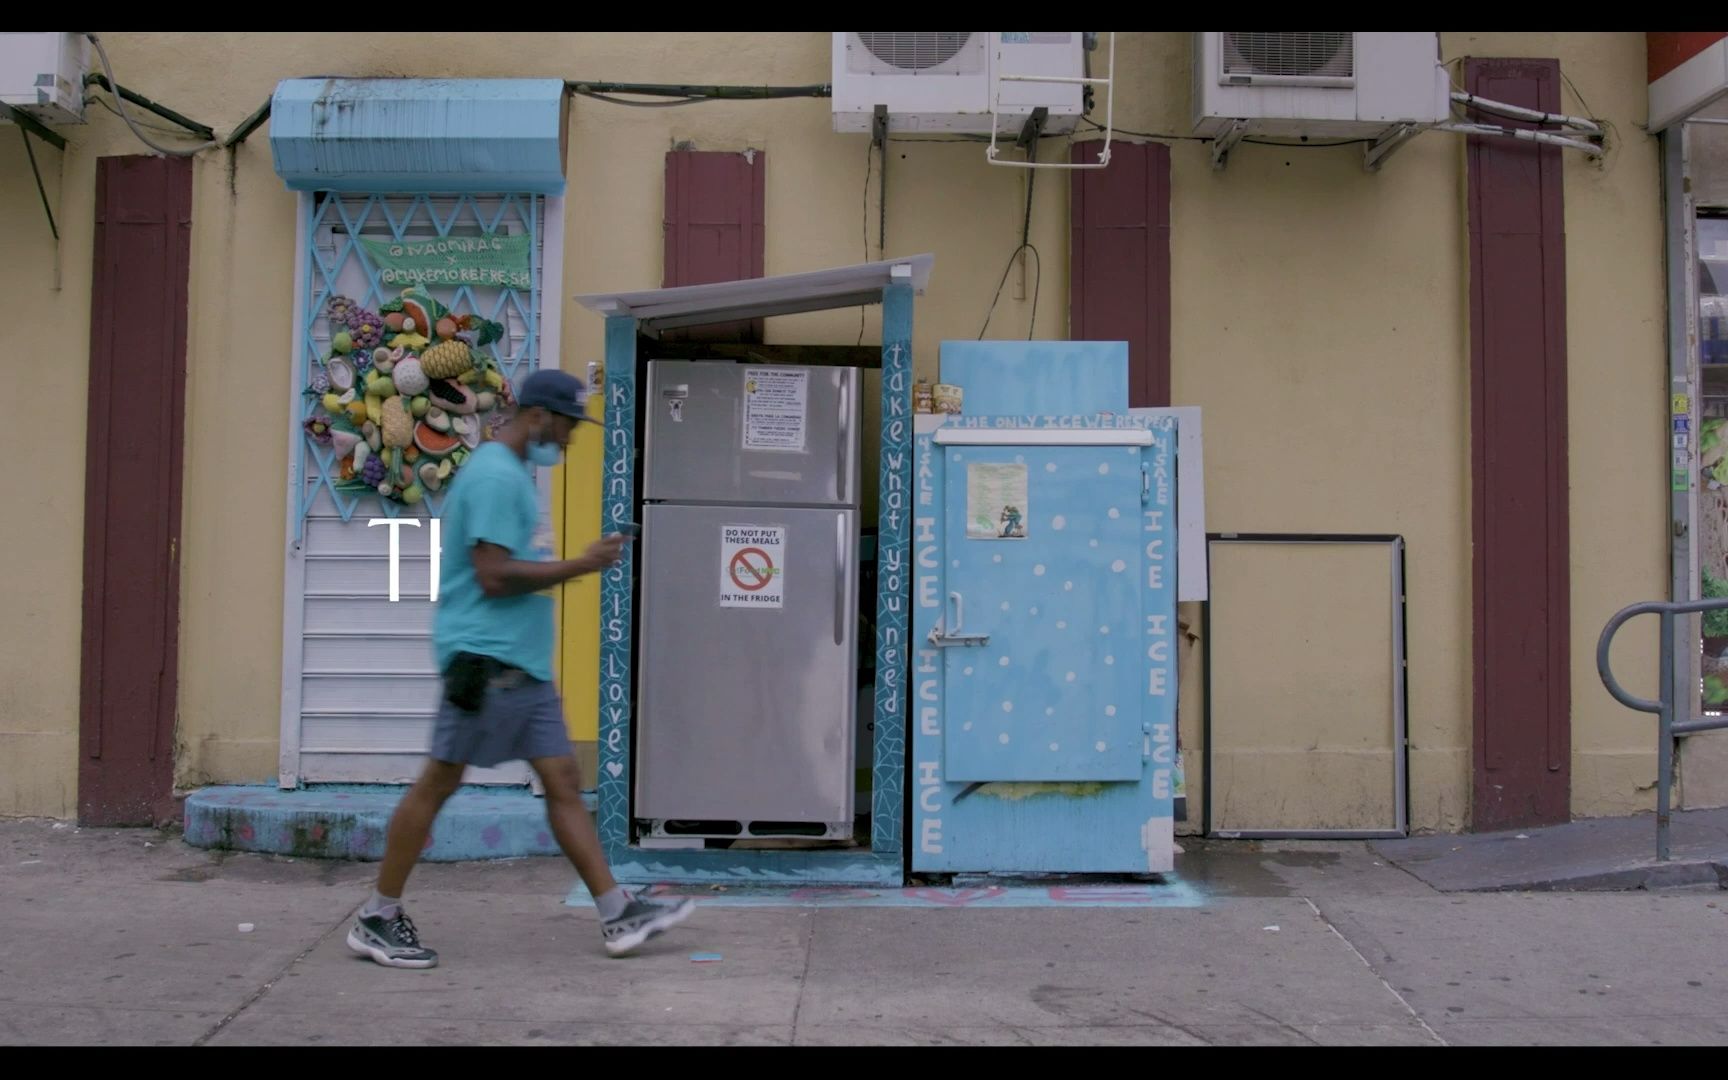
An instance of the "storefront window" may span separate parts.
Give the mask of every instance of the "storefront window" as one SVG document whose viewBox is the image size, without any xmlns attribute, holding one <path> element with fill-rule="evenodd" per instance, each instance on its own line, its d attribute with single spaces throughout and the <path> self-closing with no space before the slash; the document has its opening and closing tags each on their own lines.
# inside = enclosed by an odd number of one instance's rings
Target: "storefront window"
<svg viewBox="0 0 1728 1080">
<path fill-rule="evenodd" d="M 1701 211 L 1697 218 L 1700 394 L 1698 447 L 1700 472 L 1697 536 L 1702 598 L 1728 597 L 1728 209 Z M 1728 612 L 1713 612 L 1703 616 L 1701 669 L 1703 704 L 1706 711 L 1719 712 L 1728 707 Z"/>
</svg>

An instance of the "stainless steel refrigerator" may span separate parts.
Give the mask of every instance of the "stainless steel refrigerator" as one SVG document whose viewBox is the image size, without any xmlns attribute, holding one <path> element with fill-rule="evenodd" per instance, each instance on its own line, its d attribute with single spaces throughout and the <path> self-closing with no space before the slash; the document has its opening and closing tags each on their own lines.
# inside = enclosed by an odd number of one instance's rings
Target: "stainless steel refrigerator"
<svg viewBox="0 0 1728 1080">
<path fill-rule="evenodd" d="M 713 362 L 653 361 L 648 365 L 636 743 L 635 814 L 656 835 L 728 837 L 760 835 L 852 836 L 857 656 L 860 369 L 796 368 Z"/>
</svg>

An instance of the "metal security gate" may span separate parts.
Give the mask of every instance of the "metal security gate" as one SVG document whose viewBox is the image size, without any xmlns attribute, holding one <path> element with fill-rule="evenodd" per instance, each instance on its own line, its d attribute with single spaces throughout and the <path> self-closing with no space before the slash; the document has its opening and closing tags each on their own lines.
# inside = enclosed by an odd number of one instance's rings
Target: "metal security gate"
<svg viewBox="0 0 1728 1080">
<path fill-rule="evenodd" d="M 561 273 L 562 199 L 528 195 L 436 197 L 320 194 L 301 196 L 296 282 L 296 317 L 291 403 L 279 784 L 286 788 L 309 782 L 397 783 L 410 781 L 420 770 L 440 695 L 431 642 L 432 521 L 440 514 L 442 498 L 432 491 L 412 508 L 373 494 L 351 494 L 338 489 L 335 452 L 306 433 L 305 422 L 319 411 L 317 396 L 306 391 L 329 351 L 333 332 L 326 309 L 331 296 L 344 296 L 373 312 L 402 290 L 385 282 L 356 236 L 409 242 L 487 234 L 531 236 L 531 285 L 527 290 L 469 285 L 425 289 L 457 315 L 475 314 L 503 325 L 505 336 L 488 348 L 513 386 L 539 366 L 557 366 L 557 303 L 543 306 L 543 296 L 557 297 Z M 521 784 L 530 780 L 525 765 L 470 771 L 470 783 Z M 549 479 L 542 471 L 542 527 L 551 529 Z"/>
</svg>

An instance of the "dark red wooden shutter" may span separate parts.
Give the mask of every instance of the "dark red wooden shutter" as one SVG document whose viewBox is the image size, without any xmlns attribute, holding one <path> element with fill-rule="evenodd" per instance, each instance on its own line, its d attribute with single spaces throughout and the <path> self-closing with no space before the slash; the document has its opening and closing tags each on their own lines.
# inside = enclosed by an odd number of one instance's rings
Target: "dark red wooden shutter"
<svg viewBox="0 0 1728 1080">
<path fill-rule="evenodd" d="M 1470 137 L 1467 150 L 1471 306 L 1474 679 L 1473 829 L 1486 830 L 1562 822 L 1569 819 L 1570 751 L 1569 584 L 1566 301 L 1562 150 L 1503 138 Z M 1552 112 L 1561 111 L 1561 68 L 1556 60 L 1471 59 L 1464 68 L 1469 92 L 1494 101 Z M 1516 125 L 1513 121 L 1483 116 L 1485 122 Z"/>
<path fill-rule="evenodd" d="M 1164 144 L 1112 143 L 1112 159 L 1107 168 L 1072 172 L 1070 337 L 1074 340 L 1125 340 L 1130 346 L 1130 404 L 1136 407 L 1168 406 L 1171 398 L 1170 259 L 1170 153 Z M 1098 148 L 1089 142 L 1072 146 L 1072 161 L 1095 161 Z"/>
<path fill-rule="evenodd" d="M 683 286 L 762 277 L 765 272 L 765 154 L 758 150 L 751 153 L 677 150 L 666 155 L 663 287 Z M 760 343 L 764 326 L 759 319 L 666 333 L 665 340 Z"/>
<path fill-rule="evenodd" d="M 153 825 L 171 809 L 177 685 L 179 567 L 192 178 L 190 159 L 147 156 L 98 158 L 88 402 L 80 723 L 79 818 L 87 825 Z"/>
</svg>

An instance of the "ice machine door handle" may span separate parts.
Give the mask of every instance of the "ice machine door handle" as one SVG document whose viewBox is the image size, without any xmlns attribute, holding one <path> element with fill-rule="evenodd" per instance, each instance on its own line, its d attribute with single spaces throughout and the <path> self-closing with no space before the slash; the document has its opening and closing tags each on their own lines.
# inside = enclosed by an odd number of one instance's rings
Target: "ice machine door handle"
<svg viewBox="0 0 1728 1080">
<path fill-rule="evenodd" d="M 842 514 L 836 516 L 836 548 L 834 614 L 834 642 L 836 646 L 844 646 L 847 615 L 847 598 L 849 573 L 848 558 L 848 524 L 846 515 Z"/>
<path fill-rule="evenodd" d="M 949 593 L 949 600 L 953 609 L 954 619 L 952 627 L 946 630 L 940 626 L 933 628 L 928 637 L 931 643 L 938 647 L 982 647 L 989 642 L 989 634 L 968 634 L 964 632 L 964 600 L 961 593 L 955 591 Z"/>
</svg>

